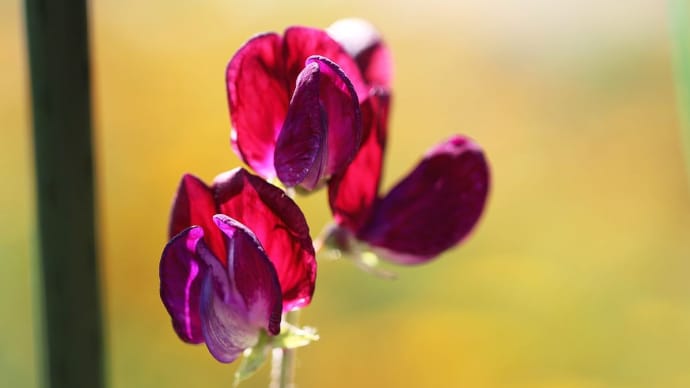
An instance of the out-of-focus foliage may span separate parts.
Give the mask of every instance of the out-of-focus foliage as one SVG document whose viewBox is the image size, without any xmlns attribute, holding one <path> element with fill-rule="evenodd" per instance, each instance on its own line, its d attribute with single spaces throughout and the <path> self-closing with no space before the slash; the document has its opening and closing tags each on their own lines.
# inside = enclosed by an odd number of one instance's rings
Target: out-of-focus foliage
<svg viewBox="0 0 690 388">
<path fill-rule="evenodd" d="M 229 149 L 229 124 L 224 86 L 224 65 L 240 44 L 254 33 L 299 24 L 325 27 L 340 17 L 361 16 L 377 24 L 392 48 L 396 66 L 394 103 L 384 185 L 388 188 L 414 164 L 423 152 L 439 140 L 459 131 L 472 137 L 485 147 L 493 168 L 493 185 L 487 213 L 475 233 L 462 247 L 421 268 L 395 268 L 400 278 L 392 282 L 375 279 L 345 262 L 321 262 L 314 303 L 302 316 L 303 323 L 318 327 L 322 340 L 299 351 L 298 380 L 301 387 L 651 387 L 690 387 L 690 206 L 676 111 L 665 3 L 653 0 L 613 1 L 439 1 L 274 1 L 145 2 L 108 0 L 91 2 L 95 121 L 103 280 L 106 298 L 109 381 L 113 387 L 148 387 L 230 386 L 235 367 L 216 363 L 203 348 L 186 345 L 177 340 L 158 296 L 157 265 L 166 237 L 168 210 L 180 175 L 192 171 L 207 180 L 240 163 Z M 14 0 L 0 1 L 0 180 L 0 257 L 0 376 L 8 387 L 36 387 L 32 262 L 34 222 L 26 63 L 20 2 Z M 316 234 L 330 217 L 322 192 L 300 200 Z M 267 369 L 245 386 L 266 386 Z"/>
</svg>

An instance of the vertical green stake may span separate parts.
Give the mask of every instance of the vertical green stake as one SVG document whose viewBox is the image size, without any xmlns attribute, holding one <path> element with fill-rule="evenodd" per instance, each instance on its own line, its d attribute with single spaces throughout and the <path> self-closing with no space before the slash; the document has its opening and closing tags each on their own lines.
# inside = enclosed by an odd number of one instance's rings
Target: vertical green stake
<svg viewBox="0 0 690 388">
<path fill-rule="evenodd" d="M 669 18 L 673 48 L 676 89 L 677 91 L 677 108 L 679 113 L 681 124 L 683 148 L 686 165 L 686 171 L 690 176 L 690 4 L 690 0 L 669 0 Z"/>
<path fill-rule="evenodd" d="M 99 274 L 96 255 L 90 100 L 90 80 L 86 0 L 25 0 L 31 82 L 37 196 L 42 314 L 39 320 L 43 339 L 41 351 L 44 384 L 52 388 L 72 387 L 98 388 L 104 385 Z"/>
</svg>

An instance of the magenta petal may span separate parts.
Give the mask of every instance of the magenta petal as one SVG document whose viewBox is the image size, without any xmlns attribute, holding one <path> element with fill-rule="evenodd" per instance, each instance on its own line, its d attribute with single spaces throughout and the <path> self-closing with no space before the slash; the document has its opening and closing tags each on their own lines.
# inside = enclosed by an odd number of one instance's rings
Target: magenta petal
<svg viewBox="0 0 690 388">
<path fill-rule="evenodd" d="M 289 98 L 285 68 L 280 36 L 273 32 L 256 36 L 243 45 L 233 57 L 227 66 L 226 77 L 228 101 L 233 129 L 232 142 L 234 148 L 248 165 L 259 174 L 269 179 L 275 177 L 273 158 L 275 143 L 287 111 Z"/>
<path fill-rule="evenodd" d="M 223 272 L 222 266 L 206 247 L 202 239 L 204 233 L 201 227 L 195 226 L 183 231 L 172 239 L 166 246 L 162 255 L 159 269 L 161 298 L 172 319 L 173 326 L 177 334 L 183 341 L 191 343 L 199 343 L 203 342 L 199 312 L 200 289 L 203 280 L 210 267 Z"/>
<path fill-rule="evenodd" d="M 343 46 L 348 53 L 355 59 L 365 80 L 369 85 L 388 89 L 391 87 L 392 73 L 392 58 L 389 50 L 383 41 L 379 33 L 372 24 L 362 19 L 353 18 L 338 20 L 330 26 L 327 30 L 330 36 Z"/>
<path fill-rule="evenodd" d="M 195 225 L 201 226 L 205 232 L 205 241 L 209 246 L 214 255 L 222 260 L 225 260 L 225 248 L 222 236 L 213 222 L 212 216 L 217 213 L 215 201 L 211 189 L 203 182 L 195 176 L 190 174 L 185 174 L 181 180 L 172 207 L 169 228 L 169 238 L 171 238 L 190 226 Z"/>
<path fill-rule="evenodd" d="M 299 75 L 296 89 L 289 107 L 285 123 L 277 141 L 275 159 L 277 175 L 285 185 L 290 187 L 298 184 L 309 190 L 313 190 L 330 177 L 344 170 L 357 152 L 361 138 L 361 115 L 356 94 L 352 85 L 339 67 L 327 58 L 315 56 L 309 58 L 304 69 Z"/>
<path fill-rule="evenodd" d="M 309 305 L 314 291 L 317 265 L 308 226 L 303 214 L 299 208 L 283 191 L 260 178 L 249 173 L 243 169 L 234 169 L 215 178 L 213 189 L 220 206 L 220 212 L 237 220 L 251 229 L 261 243 L 274 266 L 281 286 L 283 298 L 283 311 L 288 311 Z"/>
<path fill-rule="evenodd" d="M 343 173 L 334 177 L 329 183 L 329 202 L 336 223 L 354 231 L 359 230 L 368 218 L 373 205 L 377 197 L 382 173 L 383 158 L 386 142 L 388 113 L 391 97 L 380 89 L 370 96 L 362 105 L 362 117 L 364 133 L 364 140 L 355 158 Z"/>
<path fill-rule="evenodd" d="M 361 102 L 367 97 L 368 87 L 364 81 L 356 63 L 350 55 L 344 50 L 342 46 L 331 37 L 324 30 L 307 27 L 293 26 L 286 30 L 283 37 L 284 52 L 286 53 L 286 58 L 287 80 L 294 80 L 302 70 L 308 57 L 315 55 L 323 56 L 338 64 L 342 69 L 352 83 Z M 296 85 L 289 85 L 291 93 Z"/>
<path fill-rule="evenodd" d="M 385 253 L 385 257 L 400 264 L 417 264 L 425 262 L 461 241 L 472 230 L 482 213 L 489 189 L 489 169 L 483 153 L 479 146 L 464 137 L 456 136 L 432 149 L 415 169 L 378 202 L 372 216 L 365 227 L 358 233 L 358 237 Z"/>
</svg>

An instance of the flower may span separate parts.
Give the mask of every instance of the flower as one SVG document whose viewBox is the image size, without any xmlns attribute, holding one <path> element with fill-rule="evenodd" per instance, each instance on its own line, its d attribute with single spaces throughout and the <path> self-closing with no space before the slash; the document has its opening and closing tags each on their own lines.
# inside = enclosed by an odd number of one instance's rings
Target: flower
<svg viewBox="0 0 690 388">
<path fill-rule="evenodd" d="M 225 250 L 220 233 L 213 228 L 212 216 L 219 213 L 231 216 L 251 229 L 263 246 L 272 263 L 276 268 L 282 291 L 285 312 L 308 305 L 313 294 L 316 274 L 316 262 L 308 225 L 299 207 L 280 189 L 241 168 L 237 168 L 218 175 L 210 188 L 195 176 L 187 174 L 181 180 L 172 209 L 168 235 L 173 236 L 190 225 L 201 225 L 208 236 L 207 243 L 214 254 L 222 260 Z"/>
<path fill-rule="evenodd" d="M 333 175 L 342 172 L 357 152 L 361 139 L 361 122 L 359 102 L 367 97 L 368 90 L 356 64 L 344 49 L 323 30 L 304 27 L 289 27 L 282 36 L 275 33 L 266 33 L 255 36 L 243 45 L 228 63 L 226 74 L 227 95 L 232 125 L 231 142 L 234 150 L 255 172 L 269 180 L 277 177 L 287 186 L 300 186 L 308 190 L 317 189 Z"/>
<path fill-rule="evenodd" d="M 338 235 L 343 249 L 347 249 L 349 238 L 367 243 L 384 258 L 399 264 L 417 264 L 426 262 L 463 240 L 475 226 L 483 211 L 489 188 L 489 168 L 481 148 L 469 138 L 456 135 L 434 147 L 425 155 L 422 161 L 385 196 L 378 195 L 387 133 L 387 124 L 390 105 L 391 59 L 387 48 L 374 28 L 367 22 L 357 19 L 346 19 L 336 23 L 328 29 L 330 34 L 343 45 L 356 61 L 370 88 L 370 97 L 362 103 L 363 133 L 362 146 L 352 162 L 344 172 L 333 177 L 329 183 L 329 202 L 337 228 L 331 232 Z"/>
<path fill-rule="evenodd" d="M 254 345 L 258 340 L 261 328 L 273 335 L 279 334 L 280 328 L 282 298 L 276 272 L 254 234 L 242 224 L 225 215 L 214 215 L 213 220 L 227 247 L 226 256 L 216 257 L 204 241 L 204 229 L 198 226 L 188 227 L 170 241 L 163 252 L 160 266 L 161 288 L 161 298 L 172 318 L 174 328 L 181 339 L 194 344 L 205 342 L 211 354 L 220 362 L 233 362 L 245 349 Z"/>
<path fill-rule="evenodd" d="M 161 298 L 172 319 L 174 329 L 183 341 L 196 344 L 204 342 L 213 356 L 221 362 L 231 362 L 245 349 L 255 344 L 262 329 L 272 336 L 280 331 L 281 313 L 307 306 L 310 302 L 314 291 L 316 271 L 315 255 L 306 220 L 296 204 L 278 188 L 240 168 L 218 175 L 210 187 L 194 176 L 187 174 L 182 178 L 173 205 L 169 230 L 171 239 L 164 250 L 160 261 Z"/>
</svg>

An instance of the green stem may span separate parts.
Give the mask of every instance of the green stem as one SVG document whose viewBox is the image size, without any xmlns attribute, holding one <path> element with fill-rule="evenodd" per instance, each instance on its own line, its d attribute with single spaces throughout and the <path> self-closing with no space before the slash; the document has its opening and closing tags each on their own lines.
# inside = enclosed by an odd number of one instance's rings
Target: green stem
<svg viewBox="0 0 690 388">
<path fill-rule="evenodd" d="M 94 202 L 94 184 L 91 136 L 90 83 L 87 11 L 86 0 L 25 0 L 25 14 L 31 81 L 37 200 L 37 223 L 40 258 L 38 275 L 42 284 L 41 300 L 42 316 L 39 320 L 42 347 L 39 353 L 43 371 L 43 385 L 53 388 L 72 387 L 102 387 L 104 383 L 100 291 L 99 287 Z"/>
<path fill-rule="evenodd" d="M 272 357 L 271 383 L 269 388 L 293 388 L 295 379 L 296 349 L 277 348 L 273 350 Z M 296 310 L 297 311 L 288 312 L 285 316 L 285 321 L 296 326 L 298 323 L 300 311 Z"/>
</svg>

